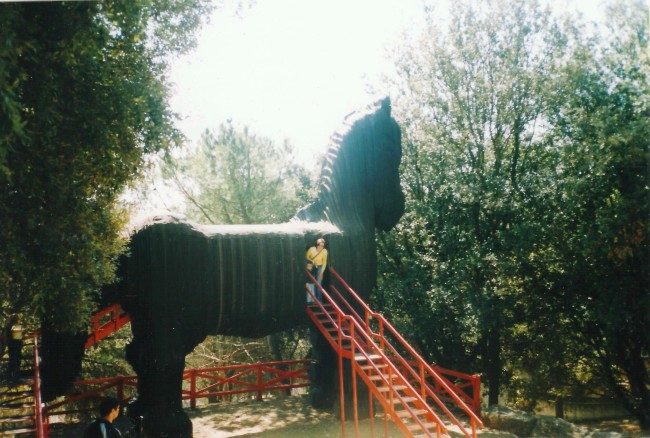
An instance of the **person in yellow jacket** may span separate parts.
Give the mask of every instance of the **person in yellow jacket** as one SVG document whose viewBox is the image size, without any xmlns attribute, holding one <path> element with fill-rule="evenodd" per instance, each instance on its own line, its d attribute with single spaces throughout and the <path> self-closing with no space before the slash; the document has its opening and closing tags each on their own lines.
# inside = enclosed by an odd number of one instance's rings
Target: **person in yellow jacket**
<svg viewBox="0 0 650 438">
<path fill-rule="evenodd" d="M 316 279 L 320 285 L 322 285 L 323 275 L 327 265 L 328 252 L 325 248 L 325 239 L 321 238 L 317 238 L 316 245 L 309 248 L 306 255 L 308 259 L 312 261 L 314 266 L 314 271 L 316 271 Z M 321 293 L 319 288 L 316 288 L 316 295 L 320 302 L 322 300 Z"/>
</svg>

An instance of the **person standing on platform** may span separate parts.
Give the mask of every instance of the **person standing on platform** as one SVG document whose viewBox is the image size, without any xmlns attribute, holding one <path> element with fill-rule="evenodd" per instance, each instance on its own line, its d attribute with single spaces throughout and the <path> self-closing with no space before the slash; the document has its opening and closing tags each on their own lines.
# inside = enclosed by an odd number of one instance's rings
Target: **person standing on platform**
<svg viewBox="0 0 650 438">
<path fill-rule="evenodd" d="M 306 274 L 306 287 L 308 291 L 310 291 L 313 296 L 317 296 L 316 288 L 314 283 L 312 279 Z M 316 269 L 315 271 L 314 265 L 311 259 L 306 259 L 306 269 L 315 279 L 317 275 Z M 314 298 L 307 292 L 307 304 L 314 304 Z"/>
<path fill-rule="evenodd" d="M 307 259 L 311 260 L 314 265 L 314 269 L 317 272 L 315 276 L 318 284 L 322 286 L 324 272 L 327 266 L 328 252 L 325 248 L 325 238 L 317 238 L 316 245 L 309 248 L 307 252 Z M 316 288 L 316 295 L 318 300 L 322 301 L 322 295 L 319 288 Z"/>
</svg>

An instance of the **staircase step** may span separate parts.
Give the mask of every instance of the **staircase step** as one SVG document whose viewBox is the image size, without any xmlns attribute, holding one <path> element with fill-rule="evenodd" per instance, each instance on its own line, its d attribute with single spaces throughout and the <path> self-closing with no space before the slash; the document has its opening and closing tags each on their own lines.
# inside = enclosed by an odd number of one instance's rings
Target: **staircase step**
<svg viewBox="0 0 650 438">
<path fill-rule="evenodd" d="M 420 434 L 418 435 L 413 435 L 412 438 L 428 438 L 431 436 L 429 435 L 424 435 Z M 450 435 L 444 433 L 439 436 L 442 438 L 451 438 Z M 430 433 L 434 435 L 435 435 L 435 432 Z"/>
<path fill-rule="evenodd" d="M 401 418 L 408 417 L 423 415 L 423 414 L 427 413 L 427 411 L 423 409 L 417 409 L 410 411 L 406 410 L 402 410 L 396 411 L 396 415 Z"/>
<path fill-rule="evenodd" d="M 395 399 L 393 400 L 393 404 L 397 404 L 399 403 L 401 404 L 406 403 L 410 403 L 418 400 L 416 399 L 418 398 L 414 397 L 406 396 L 408 397 L 403 397 L 400 399 Z"/>
<path fill-rule="evenodd" d="M 386 386 L 382 386 L 377 388 L 378 391 L 381 392 L 389 392 L 391 389 L 396 392 L 405 390 L 407 387 L 403 385 L 393 385 L 392 387 Z"/>
<path fill-rule="evenodd" d="M 37 429 L 33 428 L 19 428 L 21 429 L 8 430 L 4 431 L 0 431 L 0 436 L 13 436 L 26 434 L 31 433 L 35 433 Z"/>
<path fill-rule="evenodd" d="M 31 416 L 16 416 L 10 417 L 0 418 L 0 424 L 10 424 L 24 422 L 30 421 L 28 422 L 34 421 L 34 417 L 33 415 Z"/>
<path fill-rule="evenodd" d="M 373 354 L 368 355 L 368 357 L 364 356 L 366 355 L 359 354 L 357 355 L 355 355 L 354 359 L 357 361 L 364 361 L 380 359 L 383 358 L 379 355 Z"/>
<path fill-rule="evenodd" d="M 375 371 L 375 368 L 382 369 L 380 368 L 384 368 L 388 366 L 386 363 L 377 363 L 379 364 L 375 364 L 375 366 L 369 365 L 361 366 L 360 369 L 364 371 Z"/>
<path fill-rule="evenodd" d="M 34 395 L 32 391 L 16 391 L 12 392 L 0 393 L 0 397 L 3 403 L 16 402 L 19 400 L 32 399 Z"/>
<path fill-rule="evenodd" d="M 3 403 L 1 404 L 0 405 L 0 411 L 3 411 L 17 409 L 22 409 L 33 408 L 35 404 L 31 403 Z"/>
<path fill-rule="evenodd" d="M 9 394 L 14 394 L 22 392 L 30 392 L 33 387 L 33 379 L 24 378 L 17 382 L 6 382 L 2 384 L 5 391 L 0 392 L 0 397 Z"/>
<path fill-rule="evenodd" d="M 433 422 L 425 422 L 427 423 L 423 423 L 423 425 L 426 429 L 430 431 L 433 429 L 434 431 L 437 426 L 437 423 Z M 418 424 L 410 424 L 406 426 L 409 431 L 412 431 L 421 430 L 421 426 Z"/>
<path fill-rule="evenodd" d="M 334 306 L 331 303 L 327 302 L 323 302 L 319 303 L 324 307 L 327 308 Z M 307 303 L 310 305 L 315 306 L 319 308 L 321 307 L 317 305 L 319 304 L 317 303 Z"/>
<path fill-rule="evenodd" d="M 372 381 L 377 381 L 390 380 L 394 380 L 398 379 L 399 376 L 394 374 L 390 376 L 391 377 L 384 375 L 372 375 L 367 378 Z"/>
<path fill-rule="evenodd" d="M 325 327 L 325 330 L 332 333 L 337 333 L 339 330 L 340 329 L 336 326 L 332 327 Z M 350 336 L 349 330 L 345 329 L 347 328 L 342 328 L 341 330 L 345 336 Z"/>
</svg>

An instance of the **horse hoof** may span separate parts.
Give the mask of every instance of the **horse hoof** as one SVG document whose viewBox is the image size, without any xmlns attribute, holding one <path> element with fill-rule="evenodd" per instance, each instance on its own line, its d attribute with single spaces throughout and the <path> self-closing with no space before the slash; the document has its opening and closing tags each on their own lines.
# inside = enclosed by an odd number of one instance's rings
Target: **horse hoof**
<svg viewBox="0 0 650 438">
<path fill-rule="evenodd" d="M 193 434 L 192 424 L 187 415 L 182 411 L 160 412 L 156 412 L 151 415 L 145 416 L 143 420 L 143 425 L 144 437 L 151 438 L 192 438 Z"/>
</svg>

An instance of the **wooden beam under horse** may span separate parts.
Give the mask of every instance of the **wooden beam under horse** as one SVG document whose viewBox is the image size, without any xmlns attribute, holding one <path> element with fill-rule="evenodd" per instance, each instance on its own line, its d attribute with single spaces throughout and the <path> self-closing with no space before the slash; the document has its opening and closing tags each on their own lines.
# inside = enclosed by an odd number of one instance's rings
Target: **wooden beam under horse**
<svg viewBox="0 0 650 438">
<path fill-rule="evenodd" d="M 401 138 L 399 126 L 391 116 L 390 101 L 385 99 L 345 118 L 343 129 L 333 135 L 322 170 L 318 197 L 314 202 L 301 210 L 287 223 L 271 225 L 199 225 L 172 215 L 152 217 L 132 228 L 128 255 L 120 266 L 121 282 L 106 289 L 105 300 L 119 302 L 131 314 L 133 339 L 127 347 L 127 359 L 138 375 L 138 397 L 130 409 L 132 416 L 143 416 L 148 436 L 192 437 L 191 424 L 181 407 L 181 387 L 185 356 L 210 334 L 258 337 L 294 327 L 309 325 L 305 309 L 305 248 L 323 235 L 327 241 L 329 262 L 364 299 L 368 298 L 376 283 L 376 260 L 375 229 L 390 230 L 404 212 L 404 198 L 400 185 Z M 321 350 L 320 367 L 314 385 L 319 386 L 318 397 L 329 401 L 336 389 L 336 364 Z M 59 379 L 44 363 L 44 384 L 47 389 L 48 380 Z M 322 342 L 316 349 L 330 348 Z M 57 356 L 49 349 L 49 356 Z"/>
</svg>

